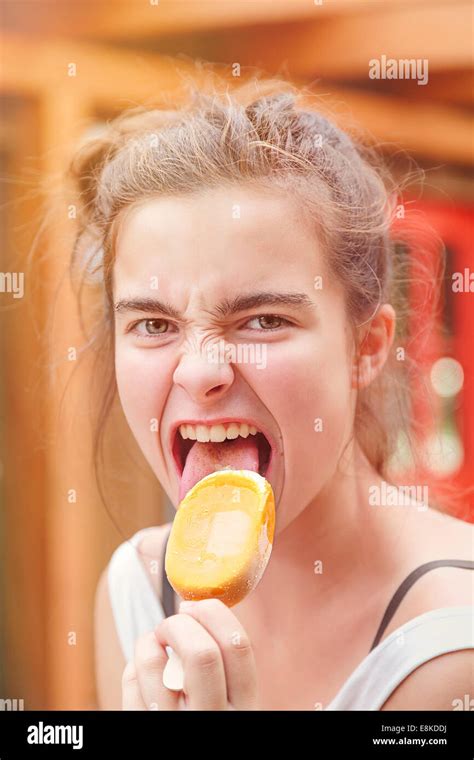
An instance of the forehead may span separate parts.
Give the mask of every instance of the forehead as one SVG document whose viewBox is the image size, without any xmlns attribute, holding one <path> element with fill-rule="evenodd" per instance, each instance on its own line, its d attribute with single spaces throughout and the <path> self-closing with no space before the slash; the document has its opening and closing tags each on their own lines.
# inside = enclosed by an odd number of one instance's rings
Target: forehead
<svg viewBox="0 0 474 760">
<path fill-rule="evenodd" d="M 295 200 L 278 191 L 235 186 L 218 188 L 178 197 L 161 197 L 148 200 L 132 208 L 125 213 L 117 235 L 114 280 L 116 287 L 144 286 L 152 276 L 161 277 L 162 285 L 193 283 L 211 287 L 227 283 L 235 287 L 271 281 L 277 285 L 299 276 L 312 281 L 322 270 L 322 257 L 316 236 Z"/>
</svg>

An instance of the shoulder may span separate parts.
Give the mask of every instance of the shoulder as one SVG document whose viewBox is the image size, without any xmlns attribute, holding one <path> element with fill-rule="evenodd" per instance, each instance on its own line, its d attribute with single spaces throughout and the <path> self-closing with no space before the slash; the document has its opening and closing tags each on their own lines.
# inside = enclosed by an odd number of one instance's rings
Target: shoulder
<svg viewBox="0 0 474 760">
<path fill-rule="evenodd" d="M 472 604 L 474 581 L 473 556 L 474 528 L 471 524 L 431 508 L 411 515 L 398 547 L 398 551 L 403 559 L 403 577 L 423 565 L 438 561 L 446 561 L 446 565 L 433 567 L 419 577 L 407 593 L 406 599 L 408 604 L 413 600 L 412 610 L 415 615 L 437 607 L 464 605 Z M 463 563 L 467 566 L 457 566 L 455 562 Z"/>
<path fill-rule="evenodd" d="M 108 581 L 108 565 L 102 572 L 96 589 L 94 611 L 94 654 L 97 698 L 99 709 L 110 710 L 121 710 L 121 676 L 126 664 L 116 628 L 110 600 Z"/>
<path fill-rule="evenodd" d="M 443 551 L 447 557 L 447 552 L 453 552 L 468 557 L 472 556 L 472 542 L 474 534 L 474 525 L 450 514 L 445 511 L 431 507 L 424 503 L 413 501 L 410 506 L 403 509 L 403 514 L 404 531 L 408 539 L 412 539 L 421 551 L 434 552 Z M 419 542 L 423 537 L 423 543 Z"/>
<path fill-rule="evenodd" d="M 161 599 L 162 595 L 162 574 L 160 570 L 162 563 L 166 540 L 172 523 L 167 523 L 160 526 L 153 527 L 143 532 L 137 545 L 137 549 L 139 557 L 147 573 L 151 583 L 159 599 Z"/>
<path fill-rule="evenodd" d="M 405 582 L 412 573 L 426 565 L 425 571 L 418 575 L 403 596 L 383 634 L 382 640 L 406 623 L 420 615 L 441 608 L 472 605 L 474 589 L 474 570 L 472 553 L 473 539 L 473 526 L 460 520 L 432 509 L 405 515 L 401 523 L 392 525 L 396 537 L 393 550 L 394 566 L 389 584 L 384 585 L 384 598 L 379 607 L 378 613 L 381 617 L 395 591 Z M 454 560 L 460 561 L 465 567 L 449 563 Z M 438 566 L 430 566 L 430 562 L 441 562 Z"/>
<path fill-rule="evenodd" d="M 470 706 L 471 697 L 474 687 L 474 649 L 466 649 L 447 653 L 430 660 L 419 667 L 413 672 L 394 690 L 389 698 L 380 709 L 383 710 L 423 710 L 450 711 L 454 709 L 473 709 L 465 706 L 467 700 Z"/>
<path fill-rule="evenodd" d="M 105 571 L 109 578 L 109 586 L 119 590 L 128 582 L 131 576 L 131 566 L 135 569 L 137 565 L 137 558 L 142 565 L 159 600 L 162 592 L 161 583 L 161 564 L 166 540 L 171 524 L 167 524 L 145 528 L 140 530 L 117 546 L 112 555 Z"/>
<path fill-rule="evenodd" d="M 165 523 L 165 524 L 148 528 L 143 531 L 139 531 L 135 536 L 141 534 L 140 540 L 138 543 L 139 550 L 142 555 L 146 557 L 147 555 L 152 556 L 161 555 L 166 538 L 173 523 Z"/>
<path fill-rule="evenodd" d="M 474 533 L 474 525 L 450 514 L 433 508 L 429 508 L 424 512 L 420 512 L 422 523 L 424 524 L 430 538 L 434 541 L 441 541 L 445 547 L 450 547 L 458 551 L 467 552 L 471 557 L 472 549 L 472 540 Z"/>
<path fill-rule="evenodd" d="M 474 536 L 474 530 L 471 524 L 434 509 L 425 509 L 411 515 L 406 524 L 407 530 L 403 532 L 403 551 L 406 555 L 401 581 L 411 572 L 423 564 L 438 560 L 458 560 L 471 564 L 467 567 L 445 566 L 435 567 L 419 577 L 404 597 L 385 633 L 384 638 L 416 617 L 441 608 L 466 607 L 473 606 L 474 576 L 472 549 Z M 450 651 L 429 659 L 414 670 L 399 684 L 381 708 L 383 710 L 453 710 L 458 701 L 473 693 L 474 648 Z"/>
<path fill-rule="evenodd" d="M 419 527 L 418 539 L 423 548 L 420 547 L 420 558 L 422 562 L 441 560 L 452 560 L 472 564 L 473 558 L 474 526 L 462 520 L 430 508 L 426 514 Z M 431 575 L 436 594 L 455 604 L 471 604 L 474 579 L 474 571 L 468 567 L 445 566 L 431 571 L 426 575 Z"/>
<path fill-rule="evenodd" d="M 147 572 L 159 599 L 161 595 L 161 574 L 154 572 L 153 562 L 160 562 L 169 525 L 169 523 L 139 532 L 119 545 L 114 551 L 109 562 L 101 574 L 96 588 L 94 610 L 94 641 L 95 667 L 98 705 L 100 709 L 121 709 L 121 677 L 126 664 L 122 642 L 120 640 L 111 598 L 111 587 L 113 592 L 122 594 L 127 586 L 126 576 L 129 569 L 127 563 L 127 553 L 132 547 L 138 554 Z M 127 614 L 130 626 L 134 625 L 133 616 L 133 608 Z M 153 614 L 151 609 L 148 614 Z"/>
<path fill-rule="evenodd" d="M 433 606 L 472 604 L 474 585 L 473 555 L 472 551 L 474 539 L 474 526 L 456 518 L 430 508 L 422 525 L 425 557 L 423 561 L 428 562 L 438 560 L 452 560 L 466 563 L 470 563 L 470 567 L 445 566 L 437 568 L 426 574 L 427 580 L 427 589 Z M 429 555 L 425 552 L 428 547 Z"/>
</svg>

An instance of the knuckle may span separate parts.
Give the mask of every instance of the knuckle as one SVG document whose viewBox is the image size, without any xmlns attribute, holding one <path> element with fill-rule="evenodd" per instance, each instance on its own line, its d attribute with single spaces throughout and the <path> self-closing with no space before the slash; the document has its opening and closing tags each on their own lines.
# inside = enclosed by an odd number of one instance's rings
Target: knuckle
<svg viewBox="0 0 474 760">
<path fill-rule="evenodd" d="M 145 671 L 154 671 L 159 669 L 161 664 L 161 659 L 156 655 L 150 654 L 146 654 L 139 659 L 137 663 L 139 669 Z"/>
<path fill-rule="evenodd" d="M 135 666 L 141 670 L 153 670 L 159 668 L 163 658 L 160 656 L 160 652 L 153 632 L 150 632 L 139 638 L 136 643 L 135 648 Z"/>
<path fill-rule="evenodd" d="M 191 667 L 194 667 L 198 669 L 203 669 L 207 670 L 215 668 L 218 666 L 220 659 L 220 654 L 218 648 L 209 646 L 195 651 L 190 654 L 189 660 Z"/>
<path fill-rule="evenodd" d="M 249 656 L 252 652 L 252 646 L 250 640 L 247 635 L 240 632 L 241 631 L 237 631 L 232 634 L 229 642 L 226 647 L 226 651 L 232 654 L 236 654 L 241 657 Z"/>
<path fill-rule="evenodd" d="M 156 625 L 154 630 L 157 631 L 162 631 L 166 630 L 169 626 L 171 621 L 171 624 L 177 616 L 178 615 L 174 614 L 164 618 Z"/>
<path fill-rule="evenodd" d="M 143 652 L 136 658 L 136 662 L 137 668 L 141 671 L 153 671 L 159 669 L 161 663 L 161 659 L 157 653 L 151 652 Z"/>
<path fill-rule="evenodd" d="M 165 639 L 169 636 L 171 631 L 176 628 L 176 622 L 179 618 L 179 614 L 175 614 L 169 616 L 165 618 L 155 627 L 153 635 L 157 636 L 161 639 Z"/>
</svg>

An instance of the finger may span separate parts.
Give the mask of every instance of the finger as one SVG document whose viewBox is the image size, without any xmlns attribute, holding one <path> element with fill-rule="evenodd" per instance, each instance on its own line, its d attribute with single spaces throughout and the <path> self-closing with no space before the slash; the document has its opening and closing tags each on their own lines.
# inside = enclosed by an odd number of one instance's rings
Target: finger
<svg viewBox="0 0 474 760">
<path fill-rule="evenodd" d="M 191 616 L 178 614 L 169 617 L 162 621 L 155 631 L 158 642 L 162 647 L 169 645 L 179 656 L 183 665 L 184 677 L 184 690 L 186 697 L 186 710 L 227 710 L 227 693 L 224 667 L 218 644 L 206 630 L 195 620 Z"/>
<path fill-rule="evenodd" d="M 173 692 L 166 688 L 163 683 L 163 672 L 168 659 L 166 651 L 157 641 L 154 631 L 151 631 L 138 639 L 135 646 L 135 665 L 142 698 L 146 710 L 159 710 L 170 711 L 179 710 L 179 693 Z"/>
<path fill-rule="evenodd" d="M 228 700 L 236 710 L 250 710 L 257 709 L 257 679 L 254 653 L 247 633 L 235 615 L 222 601 L 215 599 L 209 599 L 189 603 L 185 603 L 180 606 L 180 611 L 192 617 L 203 626 L 218 644 L 223 659 L 227 689 Z"/>
<path fill-rule="evenodd" d="M 127 663 L 122 675 L 122 710 L 146 710 L 146 707 L 142 699 L 135 666 L 133 660 Z"/>
</svg>

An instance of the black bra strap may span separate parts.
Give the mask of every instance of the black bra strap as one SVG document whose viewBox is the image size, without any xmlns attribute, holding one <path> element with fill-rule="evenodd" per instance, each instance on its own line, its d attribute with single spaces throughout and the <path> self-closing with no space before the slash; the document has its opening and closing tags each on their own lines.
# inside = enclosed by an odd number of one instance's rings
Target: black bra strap
<svg viewBox="0 0 474 760">
<path fill-rule="evenodd" d="M 163 551 L 162 566 L 162 604 L 166 618 L 175 614 L 175 600 L 174 591 L 170 584 L 165 571 L 165 561 L 167 545 L 171 528 L 167 536 Z"/>
<path fill-rule="evenodd" d="M 422 575 L 431 570 L 441 567 L 448 566 L 474 570 L 474 561 L 450 559 L 433 561 L 423 564 L 410 573 L 397 589 L 390 602 L 384 614 L 372 645 L 369 651 L 371 651 L 377 646 L 381 639 L 384 632 L 403 598 L 410 588 Z"/>
</svg>

